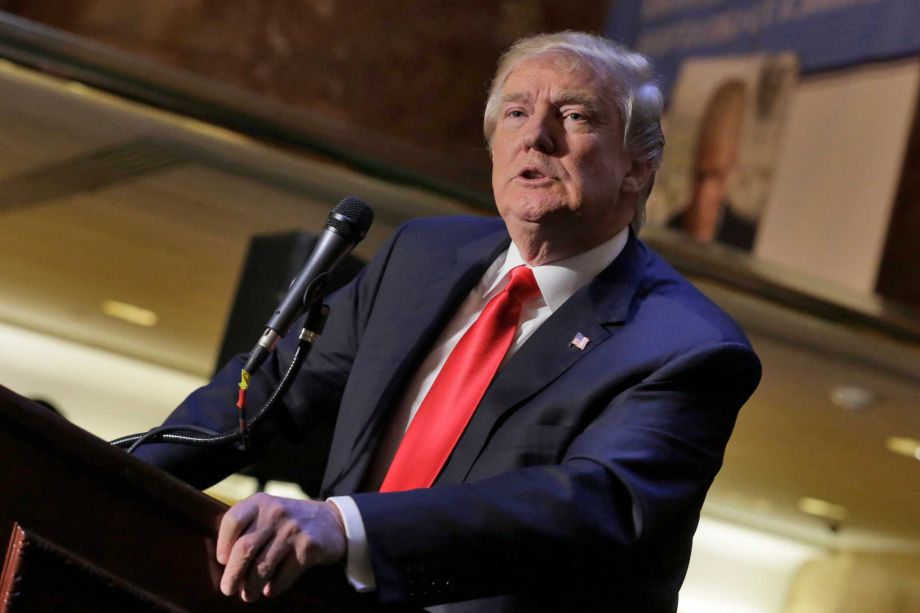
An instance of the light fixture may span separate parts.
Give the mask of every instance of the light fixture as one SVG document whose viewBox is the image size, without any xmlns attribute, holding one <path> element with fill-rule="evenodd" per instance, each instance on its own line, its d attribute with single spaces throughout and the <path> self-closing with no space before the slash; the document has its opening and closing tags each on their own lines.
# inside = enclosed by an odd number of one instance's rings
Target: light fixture
<svg viewBox="0 0 920 613">
<path fill-rule="evenodd" d="M 158 315 L 153 311 L 131 304 L 113 300 L 106 300 L 101 305 L 102 312 L 107 315 L 139 326 L 150 327 L 155 325 L 158 321 Z"/>
<path fill-rule="evenodd" d="M 862 387 L 849 385 L 840 385 L 832 388 L 830 394 L 830 401 L 835 405 L 851 411 L 862 411 L 872 406 L 876 400 L 876 396 L 874 392 L 868 389 Z"/>
<path fill-rule="evenodd" d="M 888 450 L 898 454 L 914 458 L 920 460 L 920 440 L 907 437 L 891 436 L 886 439 L 885 444 Z"/>
<path fill-rule="evenodd" d="M 804 497 L 798 501 L 797 506 L 799 510 L 805 513 L 834 520 L 841 521 L 845 519 L 848 515 L 848 510 L 844 506 L 816 498 Z"/>
</svg>

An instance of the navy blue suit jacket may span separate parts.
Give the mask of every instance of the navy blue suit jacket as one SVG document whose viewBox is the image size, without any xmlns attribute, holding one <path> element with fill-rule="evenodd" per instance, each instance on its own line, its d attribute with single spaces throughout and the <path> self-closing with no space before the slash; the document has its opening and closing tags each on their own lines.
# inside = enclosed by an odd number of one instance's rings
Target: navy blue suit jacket
<svg viewBox="0 0 920 613">
<path fill-rule="evenodd" d="M 759 382 L 760 366 L 746 338 L 736 324 L 634 236 L 611 265 L 558 309 L 527 341 L 496 376 L 433 489 L 384 494 L 357 492 L 377 441 L 402 390 L 458 306 L 510 239 L 500 219 L 456 217 L 420 220 L 404 225 L 354 282 L 329 300 L 333 313 L 284 406 L 256 436 L 257 448 L 279 432 L 303 433 L 318 421 L 336 422 L 321 494 L 353 494 L 364 520 L 381 601 L 430 603 L 478 600 L 454 607 L 455 611 L 542 610 L 675 611 L 703 498 L 719 467 L 737 412 Z M 200 487 L 213 482 L 250 460 L 230 449 L 218 452 L 152 444 L 140 455 Z M 234 362 L 179 407 L 168 421 L 231 429 L 240 362 Z M 295 334 L 289 334 L 250 386 L 250 401 L 254 407 L 271 391 L 290 356 Z M 578 332 L 591 339 L 583 351 L 569 344 Z"/>
</svg>

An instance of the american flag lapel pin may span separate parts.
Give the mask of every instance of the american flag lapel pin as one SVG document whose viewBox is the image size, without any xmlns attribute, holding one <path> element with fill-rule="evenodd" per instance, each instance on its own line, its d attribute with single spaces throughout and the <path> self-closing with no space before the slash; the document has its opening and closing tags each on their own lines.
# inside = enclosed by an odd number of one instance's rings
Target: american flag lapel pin
<svg viewBox="0 0 920 613">
<path fill-rule="evenodd" d="M 570 342 L 570 346 L 574 346 L 580 350 L 584 350 L 590 339 L 579 332 L 573 338 Z"/>
</svg>

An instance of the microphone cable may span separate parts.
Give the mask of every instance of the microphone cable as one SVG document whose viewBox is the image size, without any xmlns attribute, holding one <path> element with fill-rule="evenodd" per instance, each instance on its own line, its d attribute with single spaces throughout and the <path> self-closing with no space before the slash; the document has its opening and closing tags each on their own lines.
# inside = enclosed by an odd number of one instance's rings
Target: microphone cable
<svg viewBox="0 0 920 613">
<path fill-rule="evenodd" d="M 348 196 L 338 203 L 330 213 L 317 243 L 300 272 L 293 280 L 285 296 L 266 324 L 263 334 L 250 353 L 242 369 L 236 405 L 238 416 L 238 430 L 220 433 L 209 429 L 191 425 L 166 425 L 153 428 L 147 432 L 117 438 L 110 443 L 132 453 L 141 445 L 152 442 L 167 442 L 198 446 L 215 446 L 238 442 L 243 452 L 250 449 L 250 431 L 272 408 L 278 399 L 286 393 L 316 339 L 322 332 L 330 308 L 321 302 L 321 293 L 328 281 L 330 270 L 364 238 L 373 221 L 374 211 L 362 200 L 353 196 Z M 275 390 L 252 419 L 246 419 L 246 398 L 251 374 L 257 371 L 298 316 L 305 309 L 308 313 L 291 363 Z"/>
<path fill-rule="evenodd" d="M 290 363 L 278 385 L 257 413 L 247 421 L 241 405 L 245 400 L 245 390 L 241 388 L 237 406 L 240 413 L 240 427 L 236 430 L 222 433 L 194 425 L 165 425 L 154 428 L 146 432 L 128 435 L 109 441 L 114 447 L 125 448 L 129 455 L 142 445 L 155 442 L 172 443 L 203 447 L 218 446 L 240 442 L 243 450 L 248 450 L 249 446 L 247 431 L 267 416 L 279 399 L 285 395 L 308 355 L 316 339 L 322 332 L 329 310 L 328 304 L 314 305 L 308 313 L 305 324 L 298 337 L 297 347 Z M 248 382 L 248 372 L 243 369 L 243 378 Z"/>
</svg>

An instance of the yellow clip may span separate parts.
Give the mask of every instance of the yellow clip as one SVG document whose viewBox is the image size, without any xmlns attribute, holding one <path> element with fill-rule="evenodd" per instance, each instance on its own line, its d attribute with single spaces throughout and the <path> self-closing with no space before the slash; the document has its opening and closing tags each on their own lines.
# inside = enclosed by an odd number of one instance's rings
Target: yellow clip
<svg viewBox="0 0 920 613">
<path fill-rule="evenodd" d="M 250 373 L 245 370 L 241 370 L 241 380 L 238 387 L 242 390 L 248 389 L 250 376 Z"/>
</svg>

